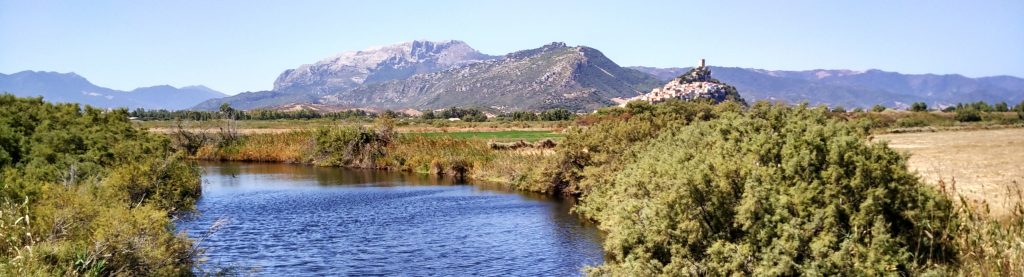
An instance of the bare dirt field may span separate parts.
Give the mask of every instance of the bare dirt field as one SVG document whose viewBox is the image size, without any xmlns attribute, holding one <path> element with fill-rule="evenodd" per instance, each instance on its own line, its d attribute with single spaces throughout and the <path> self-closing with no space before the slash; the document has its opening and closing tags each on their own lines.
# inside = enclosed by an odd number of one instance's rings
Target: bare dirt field
<svg viewBox="0 0 1024 277">
<path fill-rule="evenodd" d="M 876 135 L 872 141 L 888 141 L 891 148 L 911 153 L 909 164 L 910 169 L 918 172 L 926 183 L 936 185 L 943 179 L 948 186 L 955 179 L 955 189 L 969 199 L 976 201 L 987 201 L 994 215 L 1005 214 L 1010 206 L 1019 201 L 1018 192 L 1024 188 L 1024 128 L 990 130 L 954 131 Z"/>
</svg>

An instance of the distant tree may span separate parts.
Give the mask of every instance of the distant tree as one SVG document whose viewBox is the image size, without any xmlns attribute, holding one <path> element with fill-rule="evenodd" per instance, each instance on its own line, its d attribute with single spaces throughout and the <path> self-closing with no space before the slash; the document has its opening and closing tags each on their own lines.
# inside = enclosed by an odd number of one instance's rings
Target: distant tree
<svg viewBox="0 0 1024 277">
<path fill-rule="evenodd" d="M 882 105 L 878 104 L 875 104 L 871 109 L 872 112 L 882 112 L 886 110 L 886 107 Z"/>
<path fill-rule="evenodd" d="M 572 117 L 572 113 L 565 109 L 559 109 L 554 109 L 545 111 L 540 114 L 540 120 L 549 121 L 555 121 L 568 120 Z"/>
<path fill-rule="evenodd" d="M 926 112 L 928 109 L 928 107 L 926 103 L 922 102 L 913 102 L 911 106 L 910 111 L 917 112 Z"/>
<path fill-rule="evenodd" d="M 949 106 L 941 110 L 944 112 L 953 112 L 957 109 L 956 108 L 955 106 Z"/>
<path fill-rule="evenodd" d="M 378 115 L 380 116 L 378 117 L 387 118 L 396 118 L 400 117 L 400 114 L 394 111 L 390 110 L 386 110 Z"/>
<path fill-rule="evenodd" d="M 235 119 L 235 109 L 234 109 L 227 103 L 222 103 L 219 108 L 219 109 L 222 114 L 223 118 L 234 119 Z"/>
<path fill-rule="evenodd" d="M 833 114 L 834 113 L 845 113 L 846 111 L 845 107 L 841 106 L 837 106 L 832 109 Z"/>
<path fill-rule="evenodd" d="M 1020 119 L 1024 119 L 1024 101 L 1022 101 L 1022 102 L 1015 106 L 1013 110 L 1014 110 L 1017 112 L 1018 116 Z"/>
<path fill-rule="evenodd" d="M 974 103 L 972 103 L 968 105 L 972 107 L 978 111 L 983 112 L 991 112 L 995 110 L 987 103 L 983 101 L 979 101 Z"/>
<path fill-rule="evenodd" d="M 994 111 L 999 112 L 1008 112 L 1009 110 L 1008 104 L 1005 102 L 1001 102 L 996 104 L 993 106 Z"/>
<path fill-rule="evenodd" d="M 972 107 L 961 108 L 957 109 L 955 114 L 954 119 L 960 122 L 974 122 L 982 120 L 981 116 L 978 110 Z"/>
<path fill-rule="evenodd" d="M 853 110 L 854 113 L 863 113 L 864 111 L 864 109 L 859 107 L 855 108 Z"/>
</svg>

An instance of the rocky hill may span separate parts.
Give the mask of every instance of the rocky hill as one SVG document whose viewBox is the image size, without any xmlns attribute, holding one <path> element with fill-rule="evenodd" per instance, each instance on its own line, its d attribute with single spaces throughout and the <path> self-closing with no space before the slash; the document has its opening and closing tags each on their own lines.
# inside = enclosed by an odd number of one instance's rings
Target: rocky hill
<svg viewBox="0 0 1024 277">
<path fill-rule="evenodd" d="M 398 79 L 404 79 L 416 74 L 429 73 L 496 58 L 481 53 L 461 41 L 452 40 L 439 42 L 425 41 L 415 41 L 351 52 L 347 52 L 320 61 L 313 64 L 306 64 L 294 69 L 285 70 L 274 83 L 274 90 L 284 92 L 308 92 L 314 94 L 326 94 L 363 85 Z"/>
<path fill-rule="evenodd" d="M 869 107 L 876 104 L 880 104 L 891 107 L 904 107 L 913 102 L 923 101 L 934 107 L 940 107 L 961 102 L 973 102 L 977 101 L 1018 103 L 1024 99 L 1024 79 L 1008 76 L 969 78 L 961 75 L 905 74 L 875 70 L 862 71 L 842 70 L 818 70 L 796 71 L 767 70 L 730 67 L 711 67 L 716 78 L 735 86 L 747 100 L 780 100 L 793 103 L 806 101 L 812 104 L 825 104 L 834 106 L 859 107 Z M 632 67 L 637 70 L 657 76 L 666 81 L 666 76 L 677 76 L 691 68 L 666 68 Z"/>
<path fill-rule="evenodd" d="M 562 43 L 552 43 L 539 48 L 511 53 L 500 59 L 473 64 L 435 73 L 415 75 L 405 80 L 398 80 L 360 87 L 350 91 L 344 91 L 324 97 L 322 102 L 351 107 L 390 108 L 435 108 L 472 106 L 490 108 L 503 111 L 516 110 L 535 110 L 553 108 L 566 108 L 571 110 L 586 111 L 613 104 L 612 98 L 632 97 L 651 89 L 659 83 L 656 78 L 640 72 L 619 66 L 595 49 L 583 46 L 570 47 Z"/>
<path fill-rule="evenodd" d="M 647 74 L 619 66 L 595 49 L 583 46 L 570 47 L 562 43 L 553 43 L 539 48 L 515 52 L 497 58 L 481 54 L 459 41 L 444 42 L 413 42 L 345 54 L 283 73 L 276 83 L 273 91 L 249 92 L 230 97 L 206 101 L 193 108 L 203 110 L 215 110 L 223 102 L 240 109 L 266 108 L 301 103 L 331 105 L 340 108 L 399 109 L 411 108 L 422 109 L 453 107 L 478 107 L 499 110 L 536 110 L 559 107 L 579 111 L 586 111 L 614 104 L 611 99 L 633 97 L 658 85 L 660 81 Z"/>
<path fill-rule="evenodd" d="M 227 95 L 202 86 L 191 86 L 179 88 L 166 85 L 141 88 L 126 92 L 103 87 L 93 84 L 85 78 L 74 73 L 65 73 L 34 71 L 23 71 L 8 75 L 0 73 L 0 92 L 8 92 L 18 96 L 26 96 L 30 97 L 41 96 L 46 100 L 52 102 L 79 103 L 104 108 L 126 108 L 167 109 L 171 110 L 186 109 L 206 100 L 223 97 Z"/>
<path fill-rule="evenodd" d="M 662 87 L 653 89 L 651 92 L 621 101 L 621 106 L 631 101 L 645 101 L 654 103 L 665 101 L 671 99 L 692 100 L 701 99 L 708 99 L 717 103 L 725 101 L 733 101 L 744 103 L 743 99 L 738 92 L 736 88 L 720 81 L 712 77 L 711 70 L 705 66 L 703 58 L 698 67 L 693 68 L 673 79 Z"/>
<path fill-rule="evenodd" d="M 324 95 L 353 89 L 360 86 L 391 80 L 404 79 L 416 74 L 429 73 L 483 61 L 495 59 L 497 57 L 480 53 L 461 40 L 437 41 L 413 41 L 392 45 L 342 53 L 315 63 L 302 65 L 297 68 L 285 70 L 274 82 L 274 89 L 269 91 L 245 92 L 234 96 L 211 100 L 199 104 L 192 108 L 199 110 L 215 110 L 223 103 L 227 103 L 236 108 L 245 109 L 266 108 L 293 104 L 318 103 L 320 97 Z"/>
</svg>

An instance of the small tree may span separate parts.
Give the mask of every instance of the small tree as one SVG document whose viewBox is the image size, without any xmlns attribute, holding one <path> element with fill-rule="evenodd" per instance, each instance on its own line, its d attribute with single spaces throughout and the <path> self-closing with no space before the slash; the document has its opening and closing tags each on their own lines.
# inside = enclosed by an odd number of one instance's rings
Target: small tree
<svg viewBox="0 0 1024 277">
<path fill-rule="evenodd" d="M 928 107 L 926 103 L 922 102 L 915 102 L 913 103 L 912 104 L 910 110 L 914 112 L 924 112 L 928 110 Z"/>
<path fill-rule="evenodd" d="M 954 119 L 960 122 L 974 122 L 981 121 L 981 117 L 980 112 L 973 108 L 962 108 L 956 110 L 956 115 L 955 113 Z"/>
<path fill-rule="evenodd" d="M 882 112 L 886 110 L 886 107 L 882 105 L 878 104 L 875 104 L 871 109 L 872 112 Z"/>
<path fill-rule="evenodd" d="M 1005 102 L 1001 102 L 994 105 L 994 111 L 999 112 L 1007 112 L 1009 111 L 1008 104 Z"/>
<path fill-rule="evenodd" d="M 222 103 L 219 108 L 219 110 L 222 114 L 223 118 L 230 119 L 234 119 L 235 109 L 234 109 L 227 103 Z"/>
</svg>

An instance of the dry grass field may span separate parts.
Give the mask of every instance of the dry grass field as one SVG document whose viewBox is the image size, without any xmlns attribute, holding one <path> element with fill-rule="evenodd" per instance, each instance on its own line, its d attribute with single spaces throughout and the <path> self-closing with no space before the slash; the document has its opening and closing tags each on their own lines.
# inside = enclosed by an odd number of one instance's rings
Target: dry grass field
<svg viewBox="0 0 1024 277">
<path fill-rule="evenodd" d="M 993 215 L 998 216 L 1007 212 L 1007 208 L 1019 201 L 1019 191 L 1024 188 L 1024 128 L 960 131 L 952 131 L 921 133 L 888 134 L 875 136 L 874 141 L 889 141 L 889 147 L 911 153 L 909 167 L 920 174 L 926 183 L 937 185 L 941 179 L 948 185 L 955 179 L 955 189 L 970 200 L 989 202 Z"/>
</svg>

